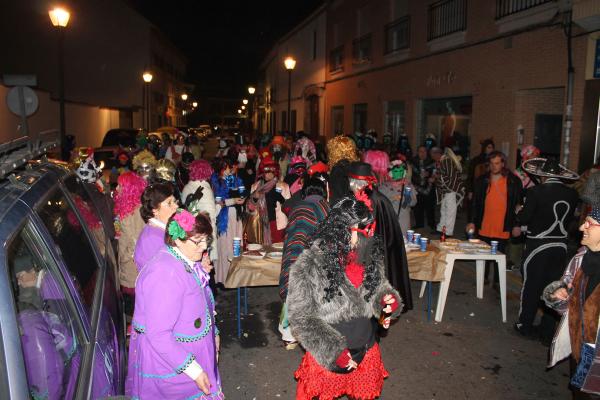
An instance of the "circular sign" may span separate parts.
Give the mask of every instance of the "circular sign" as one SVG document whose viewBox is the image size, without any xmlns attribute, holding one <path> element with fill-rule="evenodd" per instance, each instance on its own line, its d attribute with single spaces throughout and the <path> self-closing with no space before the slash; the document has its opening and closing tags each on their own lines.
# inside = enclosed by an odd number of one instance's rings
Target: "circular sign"
<svg viewBox="0 0 600 400">
<path fill-rule="evenodd" d="M 8 93 L 6 97 L 7 105 L 10 111 L 19 116 L 22 116 L 21 103 L 21 96 L 23 97 L 24 111 L 26 116 L 30 116 L 38 109 L 39 103 L 38 98 L 36 94 L 31 88 L 23 86 L 18 87 L 13 87 Z"/>
</svg>

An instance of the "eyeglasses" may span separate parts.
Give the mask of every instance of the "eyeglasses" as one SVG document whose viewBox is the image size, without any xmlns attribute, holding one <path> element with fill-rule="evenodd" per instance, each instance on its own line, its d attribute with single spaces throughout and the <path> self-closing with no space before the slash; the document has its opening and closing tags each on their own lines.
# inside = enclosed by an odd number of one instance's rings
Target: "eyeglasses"
<svg viewBox="0 0 600 400">
<path fill-rule="evenodd" d="M 205 238 L 201 239 L 197 241 L 191 238 L 187 239 L 198 247 L 201 243 L 208 243 L 208 240 Z"/>
<path fill-rule="evenodd" d="M 587 219 L 583 222 L 584 228 L 588 229 L 588 228 L 596 226 L 594 227 L 596 227 L 600 226 L 600 224 L 598 223 L 596 223 Z"/>
</svg>

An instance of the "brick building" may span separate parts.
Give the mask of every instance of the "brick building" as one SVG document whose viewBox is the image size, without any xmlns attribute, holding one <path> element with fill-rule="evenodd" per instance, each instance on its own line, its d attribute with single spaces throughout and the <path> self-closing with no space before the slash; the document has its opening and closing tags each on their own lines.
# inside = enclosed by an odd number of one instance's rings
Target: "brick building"
<svg viewBox="0 0 600 400">
<path fill-rule="evenodd" d="M 593 77 L 598 35 L 600 9 L 598 3 L 590 0 L 561 1 L 551 0 L 429 0 L 419 1 L 397 0 L 330 0 L 326 7 L 326 26 L 327 65 L 324 95 L 324 123 L 321 131 L 327 136 L 374 129 L 381 139 L 383 132 L 392 133 L 395 142 L 403 132 L 409 136 L 413 149 L 431 132 L 442 144 L 457 143 L 466 157 L 479 153 L 479 141 L 492 136 L 498 148 L 506 152 L 513 167 L 520 144 L 536 144 L 547 155 L 559 156 L 573 168 L 580 169 L 588 167 L 599 153 L 597 136 L 600 83 Z M 565 131 L 568 79 L 568 40 L 564 30 L 572 26 L 571 52 L 574 74 L 572 89 L 572 128 L 568 136 Z"/>
</svg>

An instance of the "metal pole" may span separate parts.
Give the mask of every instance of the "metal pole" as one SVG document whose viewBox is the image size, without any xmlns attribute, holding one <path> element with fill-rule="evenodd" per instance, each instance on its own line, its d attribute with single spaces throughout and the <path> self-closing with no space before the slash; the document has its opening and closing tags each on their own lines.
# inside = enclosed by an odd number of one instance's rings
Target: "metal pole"
<svg viewBox="0 0 600 400">
<path fill-rule="evenodd" d="M 142 127 L 147 133 L 148 131 L 146 123 L 146 84 L 144 81 L 143 85 L 142 100 L 141 114 L 142 122 Z"/>
<path fill-rule="evenodd" d="M 150 104 L 151 100 L 151 82 L 147 82 L 146 93 L 147 98 L 146 102 L 146 106 L 147 108 L 146 115 L 148 131 L 150 132 L 151 130 L 151 117 L 150 113 L 151 108 Z"/>
<path fill-rule="evenodd" d="M 567 94 L 565 110 L 564 135 L 562 163 L 567 167 L 569 167 L 570 144 L 571 138 L 571 132 L 573 116 L 573 97 L 574 75 L 574 69 L 572 59 L 572 37 L 571 33 L 572 27 L 572 11 L 568 11 L 566 18 L 567 18 L 565 30 L 567 37 L 568 67 L 567 90 Z"/>
<path fill-rule="evenodd" d="M 64 161 L 68 161 L 69 157 L 69 153 L 67 148 L 66 137 L 65 103 L 64 88 L 64 28 L 58 27 L 58 73 L 59 95 L 59 107 L 60 129 L 61 157 Z"/>
<path fill-rule="evenodd" d="M 288 134 L 291 133 L 291 79 L 292 71 L 290 68 L 288 71 L 288 95 L 287 116 L 287 130 Z"/>
</svg>

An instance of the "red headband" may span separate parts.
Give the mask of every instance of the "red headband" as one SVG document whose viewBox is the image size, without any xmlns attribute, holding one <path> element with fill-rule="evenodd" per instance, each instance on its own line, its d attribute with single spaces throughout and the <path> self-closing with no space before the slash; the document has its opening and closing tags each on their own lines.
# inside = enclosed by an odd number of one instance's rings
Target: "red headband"
<svg viewBox="0 0 600 400">
<path fill-rule="evenodd" d="M 371 184 L 376 183 L 377 183 L 377 179 L 373 176 L 371 175 L 367 176 L 361 175 L 356 175 L 349 173 L 348 176 L 350 178 L 358 180 L 362 180 L 366 181 Z"/>
</svg>

